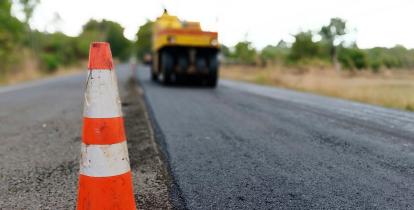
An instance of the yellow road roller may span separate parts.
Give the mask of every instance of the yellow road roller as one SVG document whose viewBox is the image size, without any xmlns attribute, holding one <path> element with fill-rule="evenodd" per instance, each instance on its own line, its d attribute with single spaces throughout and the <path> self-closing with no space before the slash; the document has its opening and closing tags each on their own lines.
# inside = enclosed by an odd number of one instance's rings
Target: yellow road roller
<svg viewBox="0 0 414 210">
<path fill-rule="evenodd" d="M 183 78 L 194 78 L 201 79 L 202 82 L 211 87 L 215 87 L 217 84 L 219 67 L 218 52 L 219 54 L 218 32 L 203 31 L 200 26 L 200 22 L 181 21 L 178 17 L 170 15 L 165 9 L 164 12 L 153 24 L 152 50 L 153 55 L 152 60 L 151 77 L 154 81 L 158 80 L 165 85 Z"/>
</svg>

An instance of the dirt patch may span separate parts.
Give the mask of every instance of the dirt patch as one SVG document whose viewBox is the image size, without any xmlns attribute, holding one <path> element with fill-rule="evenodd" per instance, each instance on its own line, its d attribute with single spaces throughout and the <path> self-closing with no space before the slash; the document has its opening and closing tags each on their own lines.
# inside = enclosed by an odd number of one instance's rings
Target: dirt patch
<svg viewBox="0 0 414 210">
<path fill-rule="evenodd" d="M 128 146 L 131 168 L 134 177 L 135 197 L 138 209 L 173 209 L 173 208 L 170 202 L 170 195 L 168 186 L 170 186 L 171 178 L 165 165 L 162 161 L 161 153 L 155 141 L 153 133 L 147 113 L 143 97 L 143 93 L 134 79 L 130 79 L 127 83 L 126 90 L 122 96 L 124 116 Z"/>
</svg>

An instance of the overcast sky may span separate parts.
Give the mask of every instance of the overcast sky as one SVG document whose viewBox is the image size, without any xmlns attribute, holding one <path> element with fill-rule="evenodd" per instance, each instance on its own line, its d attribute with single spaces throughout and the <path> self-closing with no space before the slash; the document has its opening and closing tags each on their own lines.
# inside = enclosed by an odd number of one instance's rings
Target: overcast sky
<svg viewBox="0 0 414 210">
<path fill-rule="evenodd" d="M 351 30 L 351 34 L 348 39 L 354 39 L 360 47 L 365 48 L 377 46 L 391 47 L 397 44 L 401 44 L 409 48 L 414 48 L 414 0 L 408 0 L 203 0 L 149 0 L 145 1 L 139 0 L 42 0 L 35 13 L 31 23 L 34 28 L 51 32 L 59 30 L 69 35 L 75 36 L 81 31 L 81 27 L 91 18 L 112 20 L 120 23 L 125 29 L 125 36 L 130 39 L 135 39 L 135 34 L 139 26 L 145 23 L 147 19 L 153 20 L 162 13 L 164 6 L 171 13 L 183 19 L 200 21 L 204 29 L 218 31 L 220 41 L 225 44 L 231 46 L 237 42 L 246 39 L 252 42 L 256 47 L 261 48 L 269 44 L 275 44 L 280 40 L 293 41 L 291 35 L 301 30 L 318 30 L 321 25 L 328 23 L 331 17 L 339 17 L 345 19 Z M 61 17 L 61 22 L 55 20 L 56 13 Z M 15 13 L 19 17 L 18 8 L 14 8 Z"/>
</svg>

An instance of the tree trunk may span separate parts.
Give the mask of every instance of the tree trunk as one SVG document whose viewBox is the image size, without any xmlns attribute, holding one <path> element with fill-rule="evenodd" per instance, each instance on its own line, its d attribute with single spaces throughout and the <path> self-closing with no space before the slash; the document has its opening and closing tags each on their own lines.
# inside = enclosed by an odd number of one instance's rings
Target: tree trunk
<svg viewBox="0 0 414 210">
<path fill-rule="evenodd" d="M 340 63 L 338 62 L 337 55 L 337 50 L 336 46 L 332 46 L 331 54 L 332 62 L 334 66 L 336 72 L 339 72 L 341 69 Z"/>
</svg>

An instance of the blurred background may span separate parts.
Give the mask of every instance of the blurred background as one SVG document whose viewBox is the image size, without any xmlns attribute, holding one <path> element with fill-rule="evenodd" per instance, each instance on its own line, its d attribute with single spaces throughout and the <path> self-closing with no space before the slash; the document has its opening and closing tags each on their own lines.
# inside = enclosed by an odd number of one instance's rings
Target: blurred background
<svg viewBox="0 0 414 210">
<path fill-rule="evenodd" d="M 151 50 L 152 23 L 162 12 L 165 7 L 169 12 L 183 20 L 200 21 L 204 30 L 218 32 L 221 46 L 220 60 L 221 64 L 220 74 L 222 78 L 241 80 L 260 84 L 271 85 L 333 96 L 410 111 L 414 110 L 414 38 L 414 30 L 410 26 L 414 16 L 411 11 L 414 5 L 410 0 L 369 0 L 361 2 L 356 0 L 274 1 L 259 0 L 253 1 L 195 1 L 187 0 L 165 1 L 135 1 L 131 0 L 109 1 L 92 0 L 88 1 L 74 0 L 70 1 L 56 0 L 0 0 L 0 85 L 7 85 L 52 75 L 68 74 L 85 68 L 88 56 L 89 44 L 93 41 L 105 41 L 110 42 L 114 58 L 119 62 L 127 62 L 131 60 L 142 60 Z"/>
</svg>

